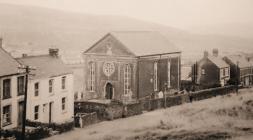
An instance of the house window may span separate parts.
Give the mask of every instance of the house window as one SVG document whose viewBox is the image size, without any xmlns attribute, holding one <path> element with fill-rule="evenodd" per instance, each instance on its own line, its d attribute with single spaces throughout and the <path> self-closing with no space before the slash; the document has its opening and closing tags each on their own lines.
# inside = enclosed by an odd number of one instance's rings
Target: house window
<svg viewBox="0 0 253 140">
<path fill-rule="evenodd" d="M 89 91 L 95 91 L 95 63 L 94 62 L 90 62 L 89 65 L 89 72 L 88 83 L 88 87 Z"/>
<path fill-rule="evenodd" d="M 43 104 L 43 113 L 45 113 L 47 109 L 47 104 Z"/>
<path fill-rule="evenodd" d="M 158 89 L 158 73 L 157 68 L 158 70 L 157 66 L 158 64 L 156 61 L 154 64 L 154 91 L 157 91 Z"/>
<path fill-rule="evenodd" d="M 23 76 L 19 76 L 21 77 L 18 77 L 17 81 L 18 83 L 17 84 L 18 88 L 17 89 L 18 95 L 24 95 L 25 89 L 25 77 Z"/>
<path fill-rule="evenodd" d="M 66 89 L 66 76 L 65 76 L 63 77 L 62 78 L 62 89 Z"/>
<path fill-rule="evenodd" d="M 11 79 L 7 79 L 3 80 L 3 99 L 6 99 L 11 98 Z"/>
<path fill-rule="evenodd" d="M 220 69 L 220 77 L 223 77 L 224 75 L 224 69 Z"/>
<path fill-rule="evenodd" d="M 63 97 L 62 100 L 62 109 L 63 111 L 66 110 L 66 97 Z"/>
<path fill-rule="evenodd" d="M 38 105 L 34 107 L 34 120 L 38 120 L 39 118 L 39 105 Z"/>
<path fill-rule="evenodd" d="M 226 72 L 225 71 L 226 75 L 227 76 L 231 75 L 229 73 L 229 68 L 225 68 Z"/>
<path fill-rule="evenodd" d="M 35 96 L 38 96 L 39 94 L 39 82 L 38 82 L 34 84 L 34 92 Z"/>
<path fill-rule="evenodd" d="M 74 95 L 74 100 L 75 102 L 78 98 L 78 92 L 75 92 Z"/>
<path fill-rule="evenodd" d="M 130 90 L 131 78 L 131 68 L 129 64 L 127 64 L 126 66 L 125 64 L 124 73 L 124 94 L 128 94 Z"/>
<path fill-rule="evenodd" d="M 5 106 L 3 108 L 3 125 L 7 125 L 11 124 L 11 106 L 9 105 Z"/>
<path fill-rule="evenodd" d="M 201 74 L 203 75 L 207 74 L 205 72 L 205 69 L 201 69 Z"/>
<path fill-rule="evenodd" d="M 55 80 L 51 79 L 49 81 L 49 93 L 52 93 L 53 91 L 53 87 L 54 81 Z"/>
<path fill-rule="evenodd" d="M 224 68 L 223 71 L 223 76 L 226 76 L 226 68 Z"/>
<path fill-rule="evenodd" d="M 170 83 L 171 77 L 171 62 L 172 61 L 168 60 L 168 79 L 167 83 L 169 85 L 167 85 L 169 89 L 171 86 L 171 81 Z"/>
</svg>

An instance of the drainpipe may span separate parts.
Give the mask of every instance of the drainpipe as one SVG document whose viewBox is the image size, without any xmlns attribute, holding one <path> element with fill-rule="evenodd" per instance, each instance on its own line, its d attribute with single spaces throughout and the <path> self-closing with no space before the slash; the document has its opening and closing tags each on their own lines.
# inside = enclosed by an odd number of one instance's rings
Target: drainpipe
<svg viewBox="0 0 253 140">
<path fill-rule="evenodd" d="M 180 75 L 181 75 L 180 68 L 181 67 L 180 64 L 181 60 L 180 62 L 181 58 L 180 60 L 181 56 L 181 53 L 180 56 L 178 58 L 178 93 L 180 90 L 180 78 L 181 80 Z"/>
</svg>

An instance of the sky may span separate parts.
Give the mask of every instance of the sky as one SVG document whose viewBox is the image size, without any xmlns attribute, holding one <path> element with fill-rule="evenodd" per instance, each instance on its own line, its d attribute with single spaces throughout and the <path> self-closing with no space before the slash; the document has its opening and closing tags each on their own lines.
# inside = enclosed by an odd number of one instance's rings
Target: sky
<svg viewBox="0 0 253 140">
<path fill-rule="evenodd" d="M 133 17 L 139 19 L 153 22 L 176 27 L 182 28 L 186 28 L 191 26 L 202 25 L 222 24 L 231 23 L 253 23 L 253 0 L 0 0 L 1 3 L 6 3 L 37 6 L 76 12 L 92 14 L 105 15 L 116 15 Z"/>
</svg>

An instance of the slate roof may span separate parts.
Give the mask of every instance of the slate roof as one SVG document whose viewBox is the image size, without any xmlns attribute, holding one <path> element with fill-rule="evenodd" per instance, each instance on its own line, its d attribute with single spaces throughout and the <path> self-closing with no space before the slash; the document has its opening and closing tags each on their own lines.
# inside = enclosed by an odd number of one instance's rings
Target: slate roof
<svg viewBox="0 0 253 140">
<path fill-rule="evenodd" d="M 238 63 L 239 68 L 245 68 L 253 66 L 251 64 L 251 63 L 246 60 L 246 58 L 240 55 L 229 55 L 231 56 L 226 56 L 226 58 L 230 60 L 234 65 L 237 65 L 237 61 Z"/>
<path fill-rule="evenodd" d="M 3 76 L 9 75 L 16 74 L 19 72 L 18 68 L 20 65 L 20 63 L 14 59 L 11 55 L 2 48 L 0 46 L 0 77 Z"/>
<path fill-rule="evenodd" d="M 219 68 L 229 67 L 229 64 L 226 63 L 222 58 L 223 57 L 216 56 L 218 57 L 212 56 L 208 56 L 208 59 L 212 62 Z"/>
<path fill-rule="evenodd" d="M 29 56 L 21 58 L 17 58 L 17 59 L 19 62 L 36 68 L 32 73 L 36 75 L 30 77 L 33 79 L 48 78 L 73 73 L 71 69 L 66 65 L 63 62 L 59 57 L 55 57 L 48 55 L 42 55 L 38 56 Z"/>
<path fill-rule="evenodd" d="M 111 32 L 110 34 L 117 39 L 126 47 L 133 53 L 137 56 L 141 56 L 157 54 L 172 53 L 176 52 L 180 52 L 180 50 L 179 49 L 175 47 L 176 46 L 165 37 L 158 32 L 154 31 L 118 31 L 116 32 Z"/>
</svg>

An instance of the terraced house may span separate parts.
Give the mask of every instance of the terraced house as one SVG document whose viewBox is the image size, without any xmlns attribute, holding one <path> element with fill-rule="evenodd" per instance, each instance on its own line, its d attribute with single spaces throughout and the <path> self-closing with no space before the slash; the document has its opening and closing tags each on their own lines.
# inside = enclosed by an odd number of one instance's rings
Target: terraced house
<svg viewBox="0 0 253 140">
<path fill-rule="evenodd" d="M 74 120 L 73 119 L 74 111 L 73 103 L 74 105 L 73 82 L 73 74 L 71 70 L 64 64 L 58 55 L 58 49 L 49 49 L 49 55 L 32 56 L 28 56 L 24 54 L 22 58 L 17 59 L 20 63 L 31 66 L 37 69 L 31 73 L 33 74 L 29 77 L 27 107 L 27 119 L 32 121 L 36 121 L 46 123 L 62 123 Z"/>
<path fill-rule="evenodd" d="M 231 79 L 235 84 L 237 80 L 242 86 L 249 86 L 253 84 L 252 71 L 253 67 L 252 63 L 249 62 L 244 56 L 240 55 L 232 55 L 224 57 L 224 60 L 230 65 L 231 69 L 231 75 L 230 75 L 232 79 Z"/>
<path fill-rule="evenodd" d="M 0 119 L 0 129 L 10 129 L 18 127 L 22 125 L 22 118 L 23 110 L 25 82 L 25 75 L 20 72 L 23 72 L 18 69 L 20 65 L 20 63 L 13 58 L 2 48 L 2 39 L 0 39 L 0 94 L 0 114 L 1 112 Z"/>
<path fill-rule="evenodd" d="M 157 94 L 162 91 L 169 90 L 172 92 L 176 92 L 180 89 L 181 53 L 170 41 L 158 32 L 152 31 L 121 31 L 117 32 L 110 32 L 103 37 L 83 53 L 84 63 L 84 80 L 85 78 L 84 87 L 85 99 L 100 99 L 117 100 L 121 101 L 127 99 L 134 100 Z"/>
<path fill-rule="evenodd" d="M 214 48 L 213 53 L 211 56 L 207 51 L 204 52 L 204 56 L 201 60 L 197 61 L 197 63 L 193 65 L 192 70 L 192 79 L 194 83 L 200 86 L 200 88 L 209 88 L 219 86 L 223 86 L 227 84 L 230 78 L 230 66 L 224 61 L 222 57 L 219 56 L 218 51 L 219 50 L 215 49 Z"/>
</svg>

